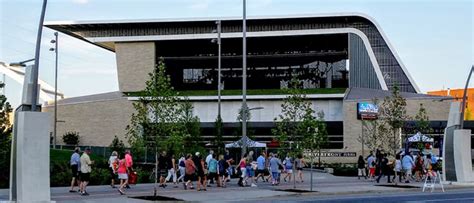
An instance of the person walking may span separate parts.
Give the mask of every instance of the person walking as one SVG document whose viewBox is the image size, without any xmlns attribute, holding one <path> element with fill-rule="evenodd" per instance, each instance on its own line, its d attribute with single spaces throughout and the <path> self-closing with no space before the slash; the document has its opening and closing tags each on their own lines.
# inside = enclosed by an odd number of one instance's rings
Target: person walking
<svg viewBox="0 0 474 203">
<path fill-rule="evenodd" d="M 85 152 L 82 155 L 80 159 L 81 171 L 80 179 L 81 177 L 80 191 L 81 195 L 86 196 L 90 195 L 87 192 L 87 186 L 90 180 L 90 174 L 92 170 L 91 166 L 93 163 L 90 158 L 91 150 L 90 148 L 86 148 Z"/>
<path fill-rule="evenodd" d="M 412 169 L 414 168 L 415 164 L 410 152 L 409 154 L 404 156 L 402 159 L 402 168 L 404 173 L 405 179 L 405 183 L 410 183 L 410 181 L 412 178 Z"/>
<path fill-rule="evenodd" d="M 279 183 L 279 176 L 280 166 L 283 167 L 283 164 L 282 164 L 280 159 L 277 158 L 278 155 L 277 154 L 273 154 L 273 155 L 269 162 L 270 164 L 270 169 L 272 176 L 272 186 L 278 185 Z"/>
<path fill-rule="evenodd" d="M 119 160 L 117 172 L 120 181 L 120 185 L 118 191 L 121 195 L 125 195 L 124 189 L 128 183 L 128 170 L 126 162 L 125 156 L 123 156 L 122 159 Z"/>
<path fill-rule="evenodd" d="M 174 188 L 176 188 L 178 187 L 177 182 L 176 168 L 176 164 L 175 160 L 174 155 L 169 155 L 171 156 L 167 157 L 167 162 L 168 174 L 166 178 L 166 182 L 170 181 L 171 177 L 173 178 L 173 182 Z"/>
<path fill-rule="evenodd" d="M 390 171 L 388 163 L 389 162 L 387 156 L 387 154 L 383 153 L 382 152 L 381 157 L 382 157 L 380 161 L 380 173 L 376 181 L 377 181 L 378 184 L 382 176 L 387 176 L 387 183 L 391 183 L 390 176 Z"/>
<path fill-rule="evenodd" d="M 191 154 L 189 154 L 186 156 L 185 165 L 185 175 L 183 185 L 185 190 L 187 190 L 188 186 L 190 189 L 194 189 L 192 185 L 192 182 L 195 178 L 196 169 L 197 169 L 196 165 L 194 163 L 193 158 Z"/>
<path fill-rule="evenodd" d="M 207 165 L 208 167 L 210 163 L 209 163 L 212 158 L 213 158 L 214 152 L 213 150 L 210 150 L 208 155 L 205 160 L 205 161 Z M 214 180 L 213 179 L 209 179 L 209 183 L 208 181 L 207 186 L 210 186 L 210 184 L 214 184 Z"/>
<path fill-rule="evenodd" d="M 182 155 L 178 162 L 179 172 L 180 176 L 178 177 L 177 182 L 180 182 L 180 180 L 183 180 L 184 183 L 185 171 L 185 161 L 186 159 L 184 155 Z"/>
<path fill-rule="evenodd" d="M 163 150 L 158 159 L 158 163 L 159 179 L 159 187 L 165 188 L 167 187 L 166 183 L 166 179 L 168 172 L 168 163 L 169 163 L 166 150 L 165 152 Z"/>
<path fill-rule="evenodd" d="M 77 147 L 74 149 L 74 153 L 71 155 L 70 162 L 70 166 L 72 174 L 71 186 L 69 192 L 73 193 L 77 192 L 81 192 L 79 188 L 79 191 L 74 190 L 75 185 L 78 184 L 76 185 L 80 188 L 81 182 L 80 183 L 79 177 L 81 169 L 80 166 L 80 149 L 81 148 Z"/>
<path fill-rule="evenodd" d="M 299 177 L 301 183 L 303 183 L 304 182 L 303 177 L 303 168 L 306 164 L 304 160 L 303 156 L 300 152 L 300 154 L 298 154 L 297 159 L 295 161 L 297 173 L 297 177 Z"/>
<path fill-rule="evenodd" d="M 285 170 L 286 176 L 284 177 L 284 181 L 286 182 L 288 177 L 289 181 L 287 182 L 291 182 L 293 171 L 293 160 L 288 154 L 283 162 L 284 167 L 285 165 Z"/>
<path fill-rule="evenodd" d="M 246 160 L 247 154 L 244 154 L 241 159 L 238 166 L 241 172 L 241 175 L 239 179 L 238 185 L 242 187 L 244 187 L 246 184 L 247 175 L 246 162 L 247 162 Z"/>
<path fill-rule="evenodd" d="M 210 161 L 209 160 L 208 169 L 208 179 L 212 180 L 215 179 L 218 187 L 222 186 L 221 185 L 219 180 L 220 180 L 219 176 L 218 175 L 218 161 L 216 159 L 216 155 L 214 154 L 212 154 L 212 157 Z"/>
<path fill-rule="evenodd" d="M 420 154 L 420 155 L 416 157 L 415 168 L 415 181 L 418 182 L 422 180 L 423 172 L 423 165 L 424 167 L 423 160 L 423 154 Z"/>
<path fill-rule="evenodd" d="M 258 182 L 258 178 L 261 177 L 263 183 L 264 181 L 265 183 L 265 177 L 264 179 L 265 173 L 265 169 L 266 163 L 265 156 L 265 152 L 262 152 L 258 158 L 257 159 L 257 175 L 255 179 L 255 182 Z"/>
<path fill-rule="evenodd" d="M 205 162 L 202 160 L 201 155 L 199 152 L 196 152 L 194 157 L 193 160 L 194 164 L 196 168 L 197 178 L 197 185 L 196 189 L 199 191 L 201 191 L 203 190 L 205 185 L 203 185 L 203 183 L 205 184 L 204 180 L 205 176 L 204 166 L 203 166 Z"/>
<path fill-rule="evenodd" d="M 125 157 L 126 165 L 128 173 L 130 173 L 134 171 L 133 168 L 133 158 L 131 154 L 131 151 L 128 149 L 126 149 L 125 152 Z M 130 189 L 130 187 L 127 181 L 126 188 L 129 189 Z"/>
<path fill-rule="evenodd" d="M 220 185 L 224 188 L 226 187 L 226 183 L 228 175 L 228 169 L 230 165 L 228 161 L 226 161 L 223 155 L 219 155 L 218 168 L 218 174 L 220 178 Z"/>
<path fill-rule="evenodd" d="M 367 163 L 369 171 L 369 178 L 372 180 L 376 179 L 375 178 L 376 161 L 375 157 L 373 156 L 372 151 L 367 159 Z"/>
<path fill-rule="evenodd" d="M 109 166 L 109 170 L 111 179 L 111 186 L 112 188 L 116 188 L 115 186 L 115 182 L 117 171 L 116 171 L 118 163 L 118 153 L 115 151 L 114 150 L 109 158 L 108 162 Z"/>
<path fill-rule="evenodd" d="M 397 154 L 395 158 L 396 158 L 395 163 L 394 169 L 395 175 L 393 178 L 394 183 L 395 182 L 397 175 L 399 180 L 398 182 L 402 182 L 402 164 L 400 158 L 400 154 Z"/>
<path fill-rule="evenodd" d="M 358 159 L 358 179 L 360 179 L 360 177 L 365 177 L 363 178 L 367 179 L 367 177 L 365 173 L 365 170 L 366 164 L 362 155 L 360 155 Z"/>
</svg>

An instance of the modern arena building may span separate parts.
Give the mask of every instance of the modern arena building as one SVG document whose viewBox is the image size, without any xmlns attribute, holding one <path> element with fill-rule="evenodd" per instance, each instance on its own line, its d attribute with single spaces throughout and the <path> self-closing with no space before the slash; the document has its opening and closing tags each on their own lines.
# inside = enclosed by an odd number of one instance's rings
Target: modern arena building
<svg viewBox="0 0 474 203">
<path fill-rule="evenodd" d="M 371 18 L 361 14 L 341 14 L 268 17 L 254 17 L 247 20 L 247 68 L 248 108 L 263 107 L 251 112 L 249 130 L 257 141 L 274 144 L 271 130 L 275 125 L 273 121 L 281 111 L 281 105 L 285 97 L 283 89 L 295 74 L 302 81 L 315 110 L 324 112 L 329 136 L 329 144 L 322 159 L 326 161 L 355 162 L 358 155 L 362 153 L 361 144 L 358 140 L 362 130 L 361 122 L 357 117 L 357 102 L 369 102 L 374 98 L 384 99 L 397 84 L 407 100 L 407 112 L 412 115 L 416 114 L 420 104 L 424 104 L 436 133 L 442 134 L 448 115 L 450 100 L 444 97 L 421 94 L 417 86 L 378 24 Z M 242 18 L 224 18 L 219 19 L 184 19 L 63 22 L 49 22 L 44 26 L 93 44 L 116 53 L 119 90 L 115 92 L 64 99 L 58 102 L 58 119 L 66 122 L 58 124 L 58 137 L 68 131 L 78 131 L 81 137 L 81 145 L 92 146 L 108 146 L 115 135 L 123 138 L 133 110 L 132 103 L 138 99 L 134 93 L 142 91 L 145 87 L 145 83 L 160 57 L 164 60 L 174 88 L 188 97 L 194 106 L 194 113 L 200 118 L 204 142 L 212 141 L 214 123 L 217 116 L 217 45 L 210 41 L 216 37 L 216 20 L 220 20 L 222 27 L 222 81 L 223 91 L 222 102 L 225 142 L 236 141 L 237 115 L 241 106 L 242 70 Z M 53 103 L 44 106 L 45 111 L 54 112 Z"/>
</svg>

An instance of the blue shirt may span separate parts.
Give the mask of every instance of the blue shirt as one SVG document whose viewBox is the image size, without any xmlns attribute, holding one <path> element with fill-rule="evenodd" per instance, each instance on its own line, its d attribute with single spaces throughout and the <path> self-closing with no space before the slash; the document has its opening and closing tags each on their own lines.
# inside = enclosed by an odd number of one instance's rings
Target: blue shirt
<svg viewBox="0 0 474 203">
<path fill-rule="evenodd" d="M 260 170 L 264 170 L 265 168 L 265 159 L 262 155 L 258 157 L 257 160 L 257 169 Z"/>
<path fill-rule="evenodd" d="M 272 158 L 271 159 L 269 163 L 270 163 L 270 168 L 271 172 L 278 172 L 279 170 L 279 166 L 281 163 L 282 162 L 278 159 L 274 157 Z"/>
<path fill-rule="evenodd" d="M 80 166 L 80 156 L 79 154 L 75 152 L 75 153 L 72 154 L 70 161 L 70 165 L 75 165 Z"/>
<path fill-rule="evenodd" d="M 216 159 L 212 158 L 209 162 L 209 164 L 208 169 L 210 173 L 217 173 L 217 167 L 218 163 Z"/>
<path fill-rule="evenodd" d="M 403 157 L 402 161 L 402 165 L 403 169 L 408 170 L 408 169 L 412 169 L 414 165 L 414 162 L 411 156 L 407 155 Z"/>
</svg>

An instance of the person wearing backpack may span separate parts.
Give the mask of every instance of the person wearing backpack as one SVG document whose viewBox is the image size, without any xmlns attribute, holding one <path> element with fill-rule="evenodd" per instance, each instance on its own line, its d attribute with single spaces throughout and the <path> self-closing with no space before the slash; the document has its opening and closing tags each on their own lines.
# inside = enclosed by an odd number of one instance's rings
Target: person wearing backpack
<svg viewBox="0 0 474 203">
<path fill-rule="evenodd" d="M 288 156 L 290 155 L 287 155 L 287 156 L 283 162 L 284 167 L 285 165 L 285 170 L 286 176 L 284 178 L 285 183 L 287 178 L 288 178 L 288 181 L 291 182 L 291 180 L 293 172 L 293 159 Z"/>
<path fill-rule="evenodd" d="M 180 176 L 178 177 L 177 182 L 180 182 L 180 180 L 183 180 L 184 183 L 185 171 L 185 160 L 186 160 L 183 154 L 180 159 L 178 161 L 179 172 Z"/>
</svg>

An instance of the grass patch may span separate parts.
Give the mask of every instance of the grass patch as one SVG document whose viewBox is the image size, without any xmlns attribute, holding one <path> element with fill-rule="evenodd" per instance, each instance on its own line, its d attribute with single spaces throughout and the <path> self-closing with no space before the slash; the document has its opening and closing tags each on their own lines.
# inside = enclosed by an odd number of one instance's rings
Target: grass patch
<svg viewBox="0 0 474 203">
<path fill-rule="evenodd" d="M 317 89 L 304 89 L 301 91 L 305 94 L 340 94 L 345 93 L 346 88 L 319 88 Z M 253 89 L 251 90 L 247 90 L 247 95 L 281 95 L 288 94 L 287 90 L 281 89 Z M 185 96 L 217 96 L 217 90 L 187 90 L 183 91 L 178 91 L 180 95 Z M 222 90 L 220 94 L 224 96 L 237 95 L 241 95 L 243 91 L 239 90 Z M 131 97 L 135 97 L 148 96 L 143 92 L 125 92 L 124 95 Z"/>
</svg>

